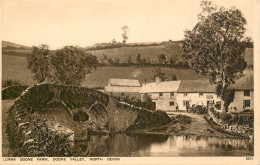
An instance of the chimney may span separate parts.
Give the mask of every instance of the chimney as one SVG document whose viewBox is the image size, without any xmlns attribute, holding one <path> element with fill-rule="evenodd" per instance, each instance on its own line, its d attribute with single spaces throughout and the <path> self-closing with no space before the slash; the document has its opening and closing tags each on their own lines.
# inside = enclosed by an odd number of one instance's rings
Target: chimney
<svg viewBox="0 0 260 165">
<path fill-rule="evenodd" d="M 161 78 L 157 76 L 155 80 L 157 82 L 155 83 L 160 83 L 161 82 Z"/>
</svg>

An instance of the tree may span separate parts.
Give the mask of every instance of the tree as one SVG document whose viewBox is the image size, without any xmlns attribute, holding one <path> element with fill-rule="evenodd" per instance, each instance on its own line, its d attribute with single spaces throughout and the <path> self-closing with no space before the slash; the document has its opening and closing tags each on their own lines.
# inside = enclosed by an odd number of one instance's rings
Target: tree
<svg viewBox="0 0 260 165">
<path fill-rule="evenodd" d="M 141 54 L 139 52 L 136 59 L 137 64 L 141 64 L 142 63 Z"/>
<path fill-rule="evenodd" d="M 108 58 L 108 60 L 107 60 L 109 64 L 114 64 L 114 62 L 112 58 Z"/>
<path fill-rule="evenodd" d="M 131 56 L 128 56 L 128 58 L 127 63 L 131 64 L 132 63 L 132 59 Z"/>
<path fill-rule="evenodd" d="M 117 44 L 116 40 L 114 38 L 111 42 L 112 46 L 113 45 Z"/>
<path fill-rule="evenodd" d="M 183 57 L 190 62 L 191 66 L 195 69 L 196 72 L 203 74 L 208 74 L 210 77 L 210 82 L 218 84 L 219 95 L 221 96 L 222 101 L 224 101 L 224 106 L 226 112 L 229 105 L 227 100 L 231 100 L 228 98 L 230 91 L 229 86 L 234 83 L 236 79 L 242 76 L 243 71 L 247 65 L 243 56 L 245 48 L 241 43 L 244 38 L 245 28 L 246 21 L 242 14 L 240 10 L 236 9 L 237 8 L 226 9 L 222 7 L 218 7 L 211 2 L 205 1 L 201 1 L 202 11 L 199 15 L 199 21 L 192 30 L 185 31 L 185 38 L 182 43 Z"/>
<path fill-rule="evenodd" d="M 103 60 L 105 64 L 105 61 L 108 61 L 108 59 L 107 55 L 103 54 Z"/>
<path fill-rule="evenodd" d="M 155 105 L 152 100 L 150 94 L 149 96 L 146 92 L 146 94 L 144 94 L 143 99 L 144 105 L 145 103 L 144 107 L 149 110 L 155 110 Z"/>
<path fill-rule="evenodd" d="M 30 71 L 34 74 L 33 77 L 37 82 L 37 83 L 41 83 L 45 81 L 49 76 L 49 68 L 50 68 L 48 60 L 49 48 L 47 45 L 41 44 L 43 45 L 37 46 L 39 47 L 35 46 L 32 47 L 32 51 L 30 55 L 26 58 L 28 63 L 28 68 L 32 70 Z"/>
<path fill-rule="evenodd" d="M 164 72 L 162 72 L 161 68 L 156 68 L 151 72 L 153 72 L 153 76 L 150 78 L 155 81 L 156 81 L 156 77 L 158 77 L 162 80 L 160 81 L 165 81 L 167 79 Z"/>
<path fill-rule="evenodd" d="M 166 63 L 166 58 L 165 54 L 162 54 L 158 55 L 158 57 L 159 63 L 164 64 Z"/>
<path fill-rule="evenodd" d="M 66 46 L 61 49 L 59 49 L 56 53 L 51 56 L 51 63 L 53 67 L 53 79 L 56 83 L 70 85 L 80 85 L 80 84 L 84 79 L 86 74 L 90 73 L 94 70 L 96 70 L 96 66 L 98 62 L 96 57 L 90 54 L 85 52 L 83 48 L 71 46 Z"/>
<path fill-rule="evenodd" d="M 119 64 L 120 63 L 120 59 L 119 58 L 115 58 L 114 61 L 115 64 Z"/>
<path fill-rule="evenodd" d="M 144 57 L 142 60 L 142 64 L 145 64 L 146 63 L 146 59 Z"/>
<path fill-rule="evenodd" d="M 175 74 L 173 75 L 172 73 L 172 81 L 176 81 L 177 79 L 176 75 Z"/>
<path fill-rule="evenodd" d="M 123 42 L 122 40 L 123 45 L 125 45 L 127 40 L 128 40 L 128 38 L 127 34 L 129 31 L 129 27 L 127 26 L 123 26 L 121 29 L 123 33 L 122 34 Z"/>
<path fill-rule="evenodd" d="M 170 57 L 169 61 L 170 65 L 175 65 L 175 63 L 173 57 Z"/>
</svg>

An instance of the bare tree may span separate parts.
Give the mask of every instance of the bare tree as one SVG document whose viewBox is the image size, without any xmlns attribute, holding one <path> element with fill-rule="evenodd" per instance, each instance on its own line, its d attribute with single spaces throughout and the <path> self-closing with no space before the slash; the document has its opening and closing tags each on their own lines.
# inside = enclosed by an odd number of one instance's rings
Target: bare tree
<svg viewBox="0 0 260 165">
<path fill-rule="evenodd" d="M 125 46 L 126 42 L 128 39 L 127 33 L 129 32 L 129 27 L 127 26 L 123 26 L 121 29 L 123 33 L 122 34 L 123 41 L 122 42 Z"/>
</svg>

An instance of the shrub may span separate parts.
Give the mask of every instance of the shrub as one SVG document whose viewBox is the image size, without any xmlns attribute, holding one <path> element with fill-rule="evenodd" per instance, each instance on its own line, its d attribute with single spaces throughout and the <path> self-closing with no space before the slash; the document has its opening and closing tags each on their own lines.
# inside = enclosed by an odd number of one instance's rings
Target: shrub
<svg viewBox="0 0 260 165">
<path fill-rule="evenodd" d="M 219 116 L 220 116 L 220 120 L 221 118 L 223 122 L 226 123 L 230 123 L 231 118 L 232 118 L 231 114 L 225 112 L 221 112 Z"/>
<path fill-rule="evenodd" d="M 11 86 L 21 86 L 21 83 L 17 81 L 13 80 L 6 80 L 5 82 L 4 80 L 2 87 L 3 85 L 3 88 Z"/>
<path fill-rule="evenodd" d="M 73 120 L 76 121 L 85 121 L 89 119 L 89 117 L 87 113 L 81 110 L 77 111 L 77 112 L 73 114 Z"/>
<path fill-rule="evenodd" d="M 17 85 L 19 86 L 11 86 L 7 87 L 2 90 L 2 100 L 10 99 L 14 99 L 21 95 L 23 91 L 27 89 L 29 87 L 27 86 L 23 86 Z"/>
<path fill-rule="evenodd" d="M 190 107 L 190 112 L 200 114 L 207 114 L 207 107 L 200 105 L 195 105 L 197 106 Z"/>
<path fill-rule="evenodd" d="M 73 120 L 75 121 L 79 121 L 79 117 L 78 113 L 74 113 L 73 116 Z"/>
<path fill-rule="evenodd" d="M 210 110 L 211 113 L 212 111 L 213 116 L 218 119 L 220 119 L 220 113 L 214 110 L 216 109 L 213 107 L 211 107 Z"/>
<path fill-rule="evenodd" d="M 184 115 L 177 115 L 175 116 L 174 116 L 170 118 L 173 123 L 190 124 L 192 120 L 191 117 Z"/>
<path fill-rule="evenodd" d="M 253 113 L 255 111 L 252 109 L 246 109 L 240 112 L 241 113 Z"/>
</svg>

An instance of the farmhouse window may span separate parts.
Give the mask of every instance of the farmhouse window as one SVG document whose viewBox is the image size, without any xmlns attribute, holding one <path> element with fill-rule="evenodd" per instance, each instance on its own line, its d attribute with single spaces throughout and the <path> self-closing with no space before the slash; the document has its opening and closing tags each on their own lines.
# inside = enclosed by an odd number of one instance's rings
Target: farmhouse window
<svg viewBox="0 0 260 165">
<path fill-rule="evenodd" d="M 199 97 L 203 96 L 203 93 L 201 91 L 199 94 Z"/>
<path fill-rule="evenodd" d="M 184 96 L 187 96 L 189 94 L 185 93 L 184 92 Z"/>
<path fill-rule="evenodd" d="M 251 91 L 248 90 L 244 91 L 244 96 L 250 96 L 250 92 Z"/>
<path fill-rule="evenodd" d="M 174 92 L 171 92 L 170 95 L 172 98 L 174 96 Z"/>
<path fill-rule="evenodd" d="M 244 105 L 243 103 L 244 107 L 250 107 L 250 100 L 244 100 Z"/>
<path fill-rule="evenodd" d="M 159 94 L 159 98 L 163 98 L 163 93 L 160 92 Z"/>
<path fill-rule="evenodd" d="M 190 103 L 189 101 L 183 101 L 183 106 L 187 106 L 188 105 L 189 107 Z"/>
<path fill-rule="evenodd" d="M 174 102 L 169 102 L 170 107 L 171 106 L 174 106 Z"/>
</svg>

